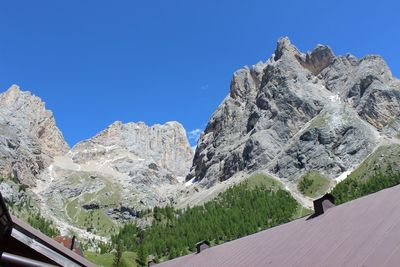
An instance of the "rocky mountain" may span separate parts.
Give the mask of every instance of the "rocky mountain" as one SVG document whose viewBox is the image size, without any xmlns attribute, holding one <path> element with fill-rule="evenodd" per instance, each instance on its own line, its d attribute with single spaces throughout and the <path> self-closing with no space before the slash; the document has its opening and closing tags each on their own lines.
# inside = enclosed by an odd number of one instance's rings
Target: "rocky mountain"
<svg viewBox="0 0 400 267">
<path fill-rule="evenodd" d="M 26 185 L 35 185 L 38 177 L 41 172 L 50 165 L 55 156 L 62 155 L 68 152 L 69 148 L 56 125 L 52 112 L 45 109 L 45 104 L 39 97 L 33 96 L 30 92 L 21 92 L 18 86 L 13 85 L 5 92 L 0 95 L 0 176 L 13 178 Z"/>
<path fill-rule="evenodd" d="M 399 132 L 400 96 L 400 81 L 394 78 L 385 62 L 380 56 L 370 55 L 359 59 L 351 55 L 336 56 L 328 46 L 320 45 L 310 52 L 302 53 L 286 38 L 282 38 L 278 41 L 275 53 L 265 62 L 260 62 L 251 67 L 245 67 L 235 72 L 230 87 L 230 92 L 211 117 L 204 132 L 198 142 L 191 170 L 186 180 L 198 181 L 200 185 L 208 188 L 243 172 L 264 171 L 288 183 L 294 183 L 304 174 L 310 170 L 315 170 L 333 179 L 349 172 L 362 161 L 381 144 L 391 142 Z"/>
<path fill-rule="evenodd" d="M 141 122 L 135 123 L 128 123 L 116 122 L 92 138 L 79 143 L 63 156 L 56 157 L 53 162 L 42 175 L 38 185 L 34 190 L 42 201 L 42 210 L 54 219 L 62 230 L 73 224 L 81 229 L 90 229 L 90 232 L 102 235 L 109 235 L 108 231 L 114 227 L 116 221 L 125 221 L 135 219 L 141 210 L 157 206 L 176 203 L 178 194 L 184 186 L 184 177 L 188 172 L 192 162 L 193 154 L 184 129 L 182 125 L 176 122 L 168 122 L 163 125 L 156 124 L 150 127 Z M 89 227 L 87 222 L 94 218 L 89 216 L 97 216 L 98 220 Z"/>
</svg>

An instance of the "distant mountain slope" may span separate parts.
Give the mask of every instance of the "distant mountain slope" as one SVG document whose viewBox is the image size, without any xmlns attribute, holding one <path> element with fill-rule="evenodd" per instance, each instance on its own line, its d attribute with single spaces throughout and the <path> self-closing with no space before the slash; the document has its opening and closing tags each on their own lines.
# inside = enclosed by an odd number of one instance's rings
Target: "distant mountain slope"
<svg viewBox="0 0 400 267">
<path fill-rule="evenodd" d="M 302 53 L 286 38 L 281 38 L 278 42 L 275 52 L 265 63 L 260 62 L 250 68 L 246 67 L 235 72 L 231 84 L 229 94 L 211 117 L 205 130 L 198 142 L 191 170 L 186 179 L 196 181 L 202 186 L 209 187 L 243 172 L 266 171 L 289 183 L 295 183 L 306 173 L 311 170 L 318 171 L 332 179 L 350 171 L 358 165 L 385 140 L 389 140 L 399 133 L 400 95 L 400 82 L 394 78 L 383 59 L 378 56 L 368 56 L 358 59 L 352 55 L 336 56 L 328 46 L 318 45 L 312 52 Z"/>
</svg>

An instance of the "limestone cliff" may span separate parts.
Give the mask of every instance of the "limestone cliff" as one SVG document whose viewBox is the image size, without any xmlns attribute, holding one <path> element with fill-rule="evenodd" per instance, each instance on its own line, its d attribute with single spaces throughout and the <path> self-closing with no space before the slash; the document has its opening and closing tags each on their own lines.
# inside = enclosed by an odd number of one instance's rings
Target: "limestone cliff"
<svg viewBox="0 0 400 267">
<path fill-rule="evenodd" d="M 13 85 L 5 92 L 0 95 L 0 176 L 14 178 L 27 185 L 34 185 L 38 176 L 52 161 L 55 156 L 66 154 L 69 148 L 56 125 L 52 112 L 45 108 L 45 103 L 38 97 L 34 96 L 29 92 L 22 92 L 17 85 Z"/>
</svg>

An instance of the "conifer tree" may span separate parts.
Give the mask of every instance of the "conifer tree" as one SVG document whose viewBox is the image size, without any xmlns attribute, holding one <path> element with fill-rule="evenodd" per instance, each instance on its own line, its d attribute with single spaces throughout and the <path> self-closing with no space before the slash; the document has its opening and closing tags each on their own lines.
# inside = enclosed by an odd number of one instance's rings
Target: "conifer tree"
<svg viewBox="0 0 400 267">
<path fill-rule="evenodd" d="M 122 243 L 120 242 L 118 242 L 115 255 L 113 265 L 111 266 L 116 267 L 121 267 L 122 259 L 122 254 L 123 250 Z"/>
<path fill-rule="evenodd" d="M 138 256 L 138 262 L 140 266 L 145 266 L 147 265 L 147 261 L 148 255 L 147 248 L 144 246 L 140 246 L 137 254 Z"/>
</svg>

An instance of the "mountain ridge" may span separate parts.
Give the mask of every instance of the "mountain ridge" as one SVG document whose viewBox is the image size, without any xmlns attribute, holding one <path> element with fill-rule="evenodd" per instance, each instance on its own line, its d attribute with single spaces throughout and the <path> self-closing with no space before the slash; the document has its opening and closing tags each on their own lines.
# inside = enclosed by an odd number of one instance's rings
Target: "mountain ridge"
<svg viewBox="0 0 400 267">
<path fill-rule="evenodd" d="M 126 122 L 116 121 L 90 138 L 80 141 L 71 148 L 66 143 L 57 127 L 52 112 L 45 110 L 45 104 L 37 97 L 25 92 L 14 86 L 0 96 L 0 156 L 7 160 L 0 162 L 0 175 L 16 178 L 19 182 L 29 185 L 38 198 L 44 215 L 53 219 L 64 232 L 70 227 L 89 238 L 109 235 L 106 230 L 126 221 L 137 220 L 140 211 L 157 206 L 172 205 L 178 207 L 200 204 L 216 196 L 227 188 L 246 179 L 253 173 L 263 173 L 282 183 L 284 188 L 303 206 L 310 207 L 313 200 L 298 191 L 298 182 L 311 170 L 328 179 L 330 188 L 343 179 L 383 145 L 397 145 L 400 128 L 400 81 L 393 77 L 387 65 L 380 56 L 369 55 L 359 59 L 351 55 L 336 56 L 330 46 L 318 45 L 311 51 L 303 53 L 294 46 L 286 36 L 278 40 L 274 53 L 265 62 L 261 61 L 250 67 L 245 66 L 234 73 L 227 96 L 211 116 L 206 128 L 199 138 L 195 152 L 191 149 L 186 132 L 181 123 L 173 121 L 149 126 L 142 122 Z M 99 223 L 85 230 L 88 214 L 96 214 Z M 23 150 L 18 150 L 16 144 L 22 144 Z M 14 167 L 18 175 L 12 172 Z"/>
</svg>

